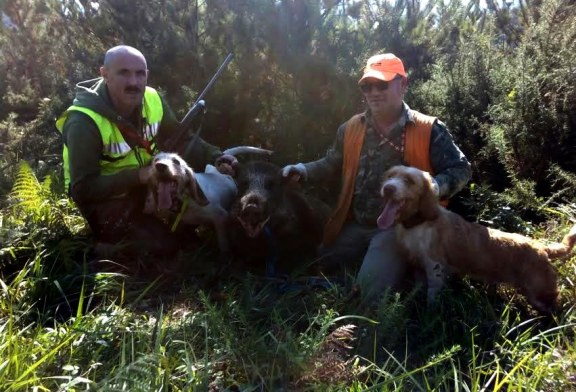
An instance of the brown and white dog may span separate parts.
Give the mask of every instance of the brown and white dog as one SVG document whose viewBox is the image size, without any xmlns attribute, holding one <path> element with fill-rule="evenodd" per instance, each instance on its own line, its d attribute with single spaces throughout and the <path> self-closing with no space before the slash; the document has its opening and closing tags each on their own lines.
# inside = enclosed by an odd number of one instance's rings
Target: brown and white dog
<svg viewBox="0 0 576 392">
<path fill-rule="evenodd" d="M 182 223 L 193 225 L 211 225 L 216 231 L 220 251 L 224 253 L 228 251 L 228 241 L 225 228 L 228 217 L 227 211 L 237 192 L 236 186 L 231 176 L 220 173 L 213 165 L 207 165 L 204 173 L 195 173 L 178 154 L 162 152 L 154 156 L 152 163 L 152 175 L 148 183 L 148 192 L 144 209 L 144 213 L 155 214 L 162 218 L 176 217 L 182 208 L 182 204 L 186 200 L 187 206 L 181 217 Z"/>
<path fill-rule="evenodd" d="M 168 153 L 162 152 L 155 155 L 151 164 L 152 173 L 148 182 L 148 191 L 144 209 L 144 213 L 155 214 L 163 218 L 174 213 L 178 213 L 182 202 L 186 197 L 190 197 L 202 206 L 209 203 L 199 191 L 194 172 L 180 156 L 174 153 Z"/>
<path fill-rule="evenodd" d="M 489 282 L 509 283 L 526 296 L 529 303 L 536 309 L 543 312 L 549 312 L 554 308 L 558 294 L 556 273 L 549 260 L 566 256 L 570 253 L 576 241 L 576 224 L 564 238 L 562 243 L 553 243 L 548 245 L 518 234 L 509 233 L 485 227 L 479 224 L 469 222 L 460 216 L 440 206 L 434 190 L 435 185 L 430 174 L 412 167 L 396 166 L 388 170 L 385 174 L 381 190 L 384 206 L 378 221 L 379 228 L 387 229 L 395 225 L 398 242 L 409 258 L 423 266 L 426 272 L 428 286 L 427 291 L 428 301 L 432 303 L 443 283 L 444 269 L 464 275 L 468 275 Z"/>
</svg>

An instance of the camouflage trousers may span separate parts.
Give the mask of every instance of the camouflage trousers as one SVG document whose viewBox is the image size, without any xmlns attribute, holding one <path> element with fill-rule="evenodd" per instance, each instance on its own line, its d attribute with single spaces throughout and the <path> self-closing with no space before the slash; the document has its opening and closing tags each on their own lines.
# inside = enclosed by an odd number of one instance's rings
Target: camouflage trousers
<svg viewBox="0 0 576 392">
<path fill-rule="evenodd" d="M 335 242 L 329 246 L 322 246 L 319 251 L 320 263 L 329 268 L 343 268 L 349 272 L 358 271 L 356 277 L 356 283 L 359 287 L 363 298 L 367 301 L 375 299 L 388 289 L 397 290 L 409 289 L 414 283 L 414 277 L 420 276 L 403 257 L 402 253 L 397 245 L 395 231 L 392 229 L 386 230 L 365 226 L 352 221 L 345 224 Z"/>
<path fill-rule="evenodd" d="M 158 256 L 171 256 L 190 244 L 195 237 L 193 228 L 181 226 L 173 233 L 170 226 L 153 215 L 143 213 L 145 196 L 145 192 L 138 191 L 121 198 L 116 198 L 103 201 L 91 207 L 91 213 L 85 216 L 95 237 L 96 241 L 112 244 L 120 244 L 128 253 L 151 254 Z"/>
</svg>

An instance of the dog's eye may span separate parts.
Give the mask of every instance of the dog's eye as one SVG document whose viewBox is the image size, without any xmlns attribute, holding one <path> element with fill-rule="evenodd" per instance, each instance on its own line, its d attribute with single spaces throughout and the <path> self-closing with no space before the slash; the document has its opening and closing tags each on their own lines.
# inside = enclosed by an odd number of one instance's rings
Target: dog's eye
<svg viewBox="0 0 576 392">
<path fill-rule="evenodd" d="M 173 163 L 177 166 L 180 166 L 181 163 L 180 162 L 177 158 L 172 158 Z"/>
<path fill-rule="evenodd" d="M 403 179 L 406 184 L 410 185 L 414 185 L 415 183 L 413 179 L 414 178 L 408 177 L 410 176 L 405 176 Z"/>
</svg>

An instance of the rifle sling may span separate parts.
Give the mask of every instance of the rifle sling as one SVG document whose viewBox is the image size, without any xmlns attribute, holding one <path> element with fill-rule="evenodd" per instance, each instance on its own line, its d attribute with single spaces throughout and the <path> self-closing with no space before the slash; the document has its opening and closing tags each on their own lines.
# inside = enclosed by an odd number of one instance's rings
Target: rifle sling
<svg viewBox="0 0 576 392">
<path fill-rule="evenodd" d="M 149 141 L 143 138 L 135 131 L 130 127 L 125 124 L 119 122 L 115 122 L 122 135 L 126 141 L 130 146 L 133 150 L 135 146 L 139 146 L 143 148 L 151 155 L 153 155 L 152 150 L 152 143 Z"/>
</svg>

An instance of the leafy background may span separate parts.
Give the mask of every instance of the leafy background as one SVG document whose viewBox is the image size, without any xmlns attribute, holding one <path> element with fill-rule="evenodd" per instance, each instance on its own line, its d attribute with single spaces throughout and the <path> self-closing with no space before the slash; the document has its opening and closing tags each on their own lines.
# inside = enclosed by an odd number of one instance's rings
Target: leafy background
<svg viewBox="0 0 576 392">
<path fill-rule="evenodd" d="M 181 118 L 228 53 L 235 58 L 206 97 L 208 107 L 202 137 L 223 148 L 243 144 L 272 148 L 279 165 L 323 157 L 339 124 L 364 107 L 356 82 L 367 57 L 379 52 L 392 52 L 403 58 L 411 81 L 407 101 L 413 108 L 442 118 L 473 165 L 473 179 L 450 207 L 472 220 L 542 238 L 560 238 L 575 216 L 576 176 L 576 2 L 572 0 L 467 1 L 451 0 L 322 0 L 0 0 L 0 284 L 0 384 L 7 390 L 267 390 L 574 390 L 574 266 L 570 260 L 560 264 L 561 311 L 552 319 L 538 318 L 512 291 L 465 280 L 449 285 L 438 310 L 425 310 L 417 291 L 406 298 L 389 294 L 376 308 L 364 309 L 339 287 L 319 292 L 307 288 L 285 293 L 252 277 L 223 279 L 213 267 L 214 254 L 208 246 L 184 258 L 194 273 L 175 287 L 173 281 L 128 279 L 123 273 L 94 273 L 89 235 L 82 219 L 63 192 L 61 177 L 61 141 L 53 122 L 72 100 L 75 82 L 95 77 L 106 49 L 119 43 L 135 46 L 146 55 L 150 72 L 149 84 L 161 90 Z M 319 191 L 334 195 L 329 182 Z"/>
<path fill-rule="evenodd" d="M 566 1 L 523 1 L 514 4 L 489 1 L 485 7 L 478 1 L 394 1 L 283 1 L 261 0 L 227 1 L 61 1 L 1 1 L 4 23 L 1 30 L 0 87 L 0 137 L 5 165 L 23 158 L 36 167 L 41 160 L 51 169 L 58 162 L 61 143 L 52 122 L 70 103 L 75 82 L 95 77 L 106 49 L 121 42 L 141 49 L 148 59 L 151 85 L 160 89 L 181 117 L 228 53 L 233 52 L 234 60 L 207 97 L 208 111 L 203 134 L 206 139 L 222 147 L 246 143 L 274 148 L 283 162 L 315 159 L 323 155 L 340 123 L 364 107 L 355 84 L 367 57 L 377 52 L 390 51 L 404 59 L 412 83 L 407 100 L 413 107 L 444 119 L 474 166 L 474 183 L 491 185 L 500 191 L 528 180 L 538 196 L 572 197 L 570 174 L 575 170 L 575 111 L 574 35 L 576 30 L 573 5 Z M 2 174 L 9 178 L 10 170 L 4 168 Z"/>
</svg>

